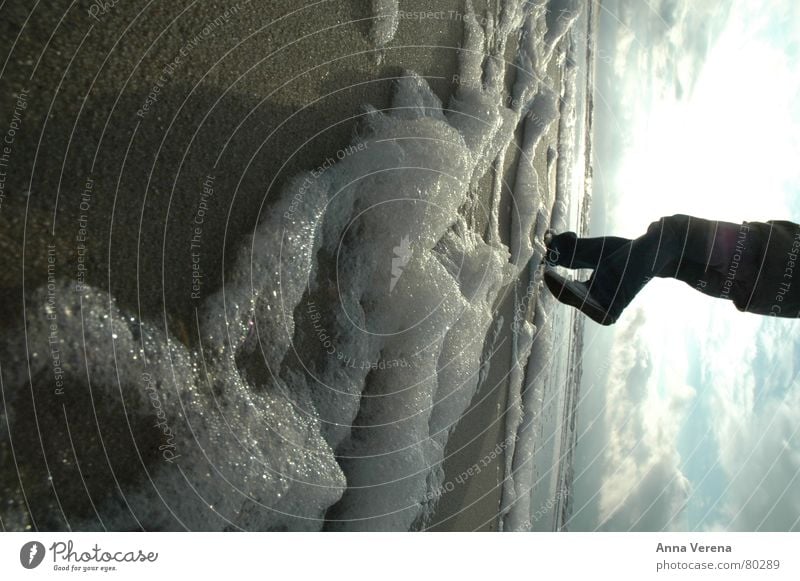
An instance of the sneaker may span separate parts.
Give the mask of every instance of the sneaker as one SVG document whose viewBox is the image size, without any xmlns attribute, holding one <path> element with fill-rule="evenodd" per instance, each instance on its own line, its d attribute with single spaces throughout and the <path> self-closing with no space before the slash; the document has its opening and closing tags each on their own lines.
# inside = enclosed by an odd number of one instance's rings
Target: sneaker
<svg viewBox="0 0 800 581">
<path fill-rule="evenodd" d="M 561 302 L 579 310 L 594 321 L 602 325 L 610 325 L 616 322 L 616 318 L 591 295 L 585 282 L 567 280 L 556 272 L 548 269 L 544 275 L 544 281 L 551 293 Z"/>
</svg>

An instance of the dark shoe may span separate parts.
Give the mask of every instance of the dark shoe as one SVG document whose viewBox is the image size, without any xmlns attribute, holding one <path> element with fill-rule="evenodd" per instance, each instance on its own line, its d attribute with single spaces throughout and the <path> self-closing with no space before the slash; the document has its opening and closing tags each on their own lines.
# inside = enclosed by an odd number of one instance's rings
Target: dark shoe
<svg viewBox="0 0 800 581">
<path fill-rule="evenodd" d="M 552 240 L 555 233 L 552 229 L 547 229 L 544 234 L 543 238 L 546 249 L 545 253 L 542 259 L 542 264 L 551 267 L 559 266 L 559 258 L 560 254 L 559 251 L 551 246 Z"/>
<path fill-rule="evenodd" d="M 585 282 L 571 281 L 566 279 L 554 271 L 547 269 L 544 274 L 544 281 L 551 293 L 561 302 L 577 309 L 596 322 L 602 325 L 610 325 L 616 322 L 616 318 L 591 295 Z"/>
</svg>

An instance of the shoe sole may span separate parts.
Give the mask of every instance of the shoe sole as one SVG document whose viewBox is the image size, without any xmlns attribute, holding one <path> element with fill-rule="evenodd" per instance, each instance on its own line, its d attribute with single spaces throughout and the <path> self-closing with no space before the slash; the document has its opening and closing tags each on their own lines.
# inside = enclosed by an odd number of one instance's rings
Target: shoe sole
<svg viewBox="0 0 800 581">
<path fill-rule="evenodd" d="M 606 326 L 614 324 L 616 319 L 600 306 L 586 296 L 577 294 L 563 277 L 551 271 L 546 271 L 544 275 L 544 281 L 551 293 L 561 302 L 577 309 L 599 324 Z"/>
</svg>

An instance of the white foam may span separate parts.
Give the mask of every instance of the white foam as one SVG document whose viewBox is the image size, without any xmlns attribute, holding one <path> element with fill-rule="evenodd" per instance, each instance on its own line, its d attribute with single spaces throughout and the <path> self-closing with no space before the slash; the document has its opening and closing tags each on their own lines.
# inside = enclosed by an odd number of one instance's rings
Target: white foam
<svg viewBox="0 0 800 581">
<path fill-rule="evenodd" d="M 367 381 L 352 434 L 338 450 L 350 487 L 335 511 L 333 529 L 405 530 L 425 514 L 437 496 L 434 483 L 442 475 L 437 468 L 450 431 L 469 403 L 477 385 L 483 340 L 491 319 L 494 296 L 509 278 L 507 249 L 488 245 L 460 219 L 458 209 L 470 199 L 470 170 L 485 145 L 486 134 L 493 135 L 498 125 L 489 122 L 473 127 L 468 140 L 447 121 L 427 84 L 414 75 L 400 83 L 395 104 L 418 105 L 369 119 L 369 145 L 361 156 L 336 168 L 337 182 L 359 182 L 353 195 L 359 241 L 341 246 L 338 271 L 344 286 L 354 292 L 363 308 L 358 322 L 365 330 L 343 324 L 334 332 L 347 344 L 368 341 L 379 345 L 382 361 L 404 361 L 408 367 L 373 370 Z M 392 253 L 405 238 L 411 251 L 392 288 Z"/>
<path fill-rule="evenodd" d="M 379 50 L 377 54 L 377 60 L 379 64 L 383 61 L 383 48 L 393 40 L 398 28 L 400 16 L 399 11 L 399 0 L 372 0 L 372 8 L 373 18 L 370 30 L 370 38 L 374 46 Z"/>
<path fill-rule="evenodd" d="M 143 526 L 146 530 L 183 529 L 200 530 L 250 527 L 256 530 L 291 528 L 313 530 L 321 528 L 325 509 L 339 498 L 346 483 L 329 447 L 320 434 L 319 420 L 297 411 L 310 408 L 307 394 L 297 393 L 278 383 L 259 386 L 248 385 L 228 359 L 206 360 L 154 327 L 118 309 L 107 293 L 90 288 L 75 293 L 74 281 L 59 281 L 50 287 L 56 306 L 47 310 L 50 319 L 42 316 L 28 318 L 27 337 L 19 333 L 3 356 L 7 393 L 18 393 L 28 380 L 28 367 L 24 356 L 26 344 L 31 350 L 30 377 L 52 374 L 52 352 L 56 348 L 65 382 L 64 395 L 41 391 L 53 382 L 37 381 L 38 396 L 68 405 L 91 389 L 93 405 L 84 410 L 89 417 L 71 417 L 71 422 L 93 422 L 97 416 L 101 426 L 113 422 L 127 422 L 141 431 L 137 436 L 155 436 L 158 448 L 138 450 L 141 477 L 139 486 L 132 490 L 131 483 L 124 483 L 124 503 L 94 500 L 105 526 L 112 530 Z M 109 461 L 99 446 L 90 457 L 81 457 L 84 478 L 98 477 L 92 466 L 102 471 Z M 85 494 L 80 477 L 58 483 L 60 493 L 66 497 Z M 32 313 L 46 304 L 48 288 L 44 286 L 30 296 Z M 91 516 L 85 522 L 71 514 L 70 525 L 77 530 L 96 526 Z M 62 450 L 48 449 L 51 459 L 62 454 L 72 458 L 69 441 L 61 442 Z M 120 444 L 109 440 L 106 445 L 111 449 Z M 19 453 L 25 450 L 15 441 Z"/>
</svg>

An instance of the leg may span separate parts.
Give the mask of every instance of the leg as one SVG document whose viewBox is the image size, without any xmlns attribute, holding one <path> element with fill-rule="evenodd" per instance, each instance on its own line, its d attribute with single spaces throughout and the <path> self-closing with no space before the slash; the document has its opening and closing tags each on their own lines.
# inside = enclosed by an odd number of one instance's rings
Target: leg
<svg viewBox="0 0 800 581">
<path fill-rule="evenodd" d="M 591 278 L 584 283 L 568 282 L 553 271 L 546 272 L 545 281 L 552 292 L 563 302 L 577 308 L 601 324 L 612 324 L 648 281 L 654 277 L 674 277 L 695 286 L 697 279 L 719 282 L 731 256 L 732 234 L 740 229 L 738 224 L 705 220 L 679 214 L 663 218 L 651 224 L 644 235 L 634 240 L 622 243 L 611 253 L 601 258 Z M 706 286 L 697 289 L 711 294 Z"/>
<path fill-rule="evenodd" d="M 548 262 L 552 265 L 575 269 L 596 269 L 604 256 L 608 256 L 632 240 L 610 236 L 606 237 L 580 238 L 573 232 L 565 232 L 554 236 L 548 245 Z"/>
<path fill-rule="evenodd" d="M 708 280 L 719 280 L 719 273 L 727 267 L 730 256 L 727 238 L 734 227 L 737 232 L 740 225 L 707 220 L 679 214 L 653 221 L 644 235 L 619 248 L 600 263 L 589 282 L 590 293 L 602 303 L 608 305 L 611 315 L 618 316 L 652 277 L 673 277 L 693 285 L 697 284 L 698 273 L 709 273 Z M 723 244 L 719 232 L 724 232 L 725 239 Z"/>
</svg>

